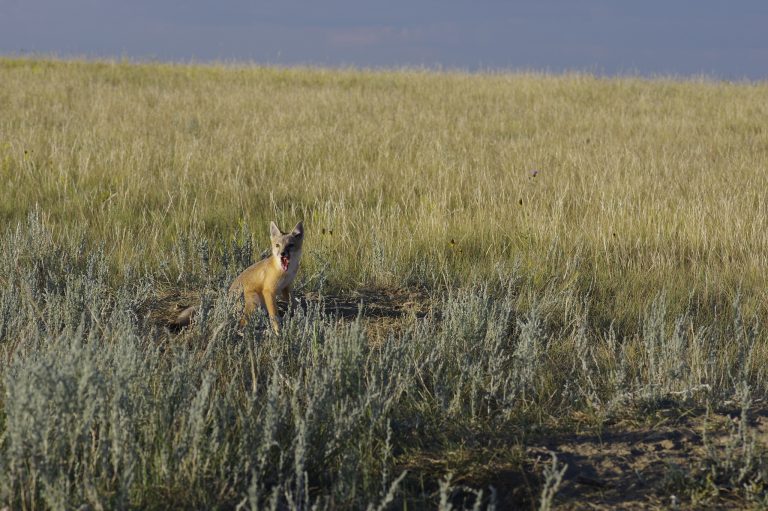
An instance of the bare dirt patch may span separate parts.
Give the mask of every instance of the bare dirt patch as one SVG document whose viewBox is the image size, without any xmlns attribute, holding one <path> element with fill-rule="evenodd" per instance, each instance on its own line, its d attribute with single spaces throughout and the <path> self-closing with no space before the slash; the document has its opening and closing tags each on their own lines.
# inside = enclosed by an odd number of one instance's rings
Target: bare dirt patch
<svg viewBox="0 0 768 511">
<path fill-rule="evenodd" d="M 710 503 L 692 503 L 680 480 L 698 474 L 694 469 L 711 453 L 711 449 L 722 450 L 729 437 L 733 433 L 740 416 L 740 410 L 724 410 L 707 413 L 699 410 L 693 415 L 667 416 L 678 411 L 658 410 L 654 415 L 641 423 L 631 420 L 623 420 L 607 426 L 601 432 L 571 433 L 549 437 L 530 443 L 526 450 L 526 458 L 533 461 L 531 469 L 534 474 L 539 474 L 554 452 L 560 462 L 568 465 L 556 499 L 557 509 L 569 510 L 584 509 L 707 509 L 742 509 L 746 504 L 732 488 L 723 487 L 719 496 Z M 768 410 L 763 409 L 750 414 L 749 426 L 755 435 L 755 441 L 764 445 L 768 439 Z"/>
<path fill-rule="evenodd" d="M 433 303 L 425 292 L 417 290 L 372 288 L 366 288 L 343 294 L 329 294 L 307 293 L 299 299 L 300 307 L 306 308 L 312 304 L 318 304 L 326 315 L 337 317 L 346 321 L 353 321 L 359 318 L 363 321 L 371 345 L 377 345 L 385 341 L 389 335 L 403 328 L 405 324 L 404 319 L 422 317 L 427 314 Z"/>
<path fill-rule="evenodd" d="M 344 293 L 321 294 L 314 291 L 296 297 L 296 305 L 305 311 L 311 307 L 319 307 L 326 316 L 335 317 L 343 321 L 354 321 L 359 318 L 363 323 L 373 345 L 384 341 L 388 335 L 403 327 L 405 319 L 423 317 L 431 309 L 432 301 L 426 293 L 419 290 L 372 288 L 366 288 Z M 181 311 L 190 306 L 200 305 L 201 296 L 199 291 L 176 289 L 164 289 L 159 291 L 142 305 L 137 314 L 161 331 L 166 330 L 172 333 L 177 333 L 184 328 L 173 327 L 173 323 Z M 288 308 L 288 302 L 278 301 L 281 314 L 285 314 Z"/>
<path fill-rule="evenodd" d="M 385 318 L 398 319 L 405 315 L 412 314 L 420 316 L 428 311 L 430 302 L 425 292 L 415 290 L 399 289 L 365 288 L 342 294 L 322 294 L 310 292 L 300 298 L 301 304 L 305 306 L 311 303 L 321 303 L 326 314 L 334 315 L 347 320 L 353 320 L 359 317 L 370 320 L 377 320 Z"/>
</svg>

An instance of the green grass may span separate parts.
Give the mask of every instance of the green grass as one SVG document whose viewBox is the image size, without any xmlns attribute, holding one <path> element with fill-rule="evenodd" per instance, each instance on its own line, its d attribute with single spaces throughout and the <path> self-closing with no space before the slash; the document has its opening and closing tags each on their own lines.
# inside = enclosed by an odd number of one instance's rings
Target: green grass
<svg viewBox="0 0 768 511">
<path fill-rule="evenodd" d="M 768 84 L 596 77 L 586 75 L 486 74 L 202 66 L 4 59 L 0 61 L 0 216 L 5 224 L 0 251 L 0 347 L 4 390 L 0 496 L 13 508 L 98 506 L 131 508 L 194 507 L 276 506 L 301 507 L 293 498 L 333 508 L 377 507 L 392 489 L 395 507 L 437 506 L 447 472 L 454 472 L 452 498 L 472 506 L 474 493 L 458 489 L 464 482 L 485 491 L 482 502 L 489 503 L 493 472 L 527 473 L 521 446 L 531 438 L 568 429 L 574 413 L 589 415 L 591 427 L 672 398 L 697 407 L 731 399 L 746 383 L 757 400 L 765 396 L 768 218 L 764 191 L 768 188 Z M 428 315 L 393 315 L 373 338 L 371 317 L 341 320 L 312 299 L 277 340 L 254 324 L 240 338 L 224 288 L 266 244 L 270 219 L 287 229 L 303 218 L 307 233 L 298 294 L 350 296 L 362 288 L 379 294 L 418 291 Z M 170 339 L 145 320 L 146 306 L 166 291 L 201 291 L 208 316 L 198 326 Z M 499 494 L 493 498 L 535 507 L 543 484 L 529 479 L 525 491 Z M 684 393 L 707 384 L 706 396 Z"/>
</svg>

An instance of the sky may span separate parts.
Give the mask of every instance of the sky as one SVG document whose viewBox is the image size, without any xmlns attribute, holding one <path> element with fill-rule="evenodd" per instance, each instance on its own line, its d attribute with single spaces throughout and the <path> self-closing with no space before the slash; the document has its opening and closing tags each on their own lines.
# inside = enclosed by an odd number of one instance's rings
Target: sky
<svg viewBox="0 0 768 511">
<path fill-rule="evenodd" d="M 697 76 L 729 80 L 768 80 L 768 0 L 538 0 L 505 1 L 495 0 L 381 0 L 374 2 L 363 0 L 250 0 L 0 0 L 0 55 L 44 54 L 61 57 L 124 58 L 141 61 L 205 62 L 218 61 L 252 63 L 261 65 L 384 68 L 417 67 L 473 71 L 497 71 L 586 72 L 600 75 Z"/>
</svg>

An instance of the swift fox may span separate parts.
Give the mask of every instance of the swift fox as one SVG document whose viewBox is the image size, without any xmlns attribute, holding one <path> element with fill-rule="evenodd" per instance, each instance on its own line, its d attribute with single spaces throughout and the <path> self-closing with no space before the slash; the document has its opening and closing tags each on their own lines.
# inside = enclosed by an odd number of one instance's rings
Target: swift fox
<svg viewBox="0 0 768 511">
<path fill-rule="evenodd" d="M 274 222 L 270 222 L 271 254 L 247 268 L 234 280 L 229 289 L 229 293 L 244 296 L 245 310 L 239 325 L 243 326 L 247 321 L 248 316 L 254 312 L 257 306 L 266 307 L 274 331 L 278 332 L 280 327 L 276 302 L 277 295 L 290 302 L 290 290 L 297 273 L 302 252 L 302 245 L 304 232 L 302 222 L 298 223 L 290 233 L 283 233 Z M 196 307 L 189 307 L 180 313 L 172 325 L 178 327 L 188 325 L 196 311 Z"/>
</svg>

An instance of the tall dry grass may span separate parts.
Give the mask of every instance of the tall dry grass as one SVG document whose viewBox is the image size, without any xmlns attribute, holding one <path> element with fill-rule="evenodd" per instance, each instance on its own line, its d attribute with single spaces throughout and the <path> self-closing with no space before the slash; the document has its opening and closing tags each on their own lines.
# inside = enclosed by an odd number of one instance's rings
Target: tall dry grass
<svg viewBox="0 0 768 511">
<path fill-rule="evenodd" d="M 765 193 L 768 156 L 768 84 L 598 78 L 582 75 L 551 76 L 528 74 L 473 75 L 414 71 L 377 72 L 147 64 L 0 60 L 0 179 L 0 215 L 13 224 L 38 206 L 60 235 L 83 230 L 94 245 L 104 244 L 116 269 L 139 260 L 152 266 L 170 252 L 181 234 L 193 231 L 226 237 L 245 226 L 263 244 L 269 219 L 287 225 L 304 217 L 310 237 L 304 267 L 306 276 L 322 274 L 325 283 L 343 290 L 363 285 L 447 287 L 485 278 L 519 263 L 535 289 L 557 281 L 559 286 L 592 295 L 595 309 L 606 319 L 634 323 L 638 309 L 663 288 L 683 306 L 692 299 L 709 314 L 740 292 L 747 311 L 764 313 L 768 236 Z M 151 241 L 149 253 L 136 251 L 136 237 Z"/>
</svg>

